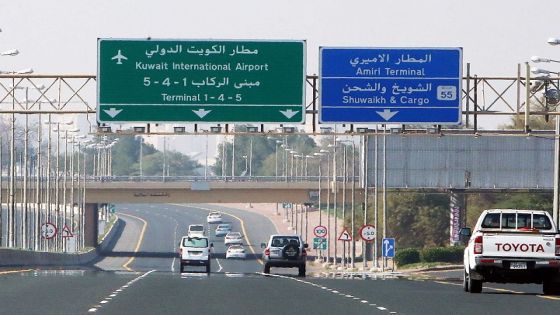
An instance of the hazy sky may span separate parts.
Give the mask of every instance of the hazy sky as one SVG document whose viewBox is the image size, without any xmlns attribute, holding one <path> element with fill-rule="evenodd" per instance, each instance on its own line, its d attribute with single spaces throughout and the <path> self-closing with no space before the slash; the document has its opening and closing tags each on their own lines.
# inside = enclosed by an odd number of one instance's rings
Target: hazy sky
<svg viewBox="0 0 560 315">
<path fill-rule="evenodd" d="M 271 1 L 238 0 L 234 1 L 104 0 L 87 1 L 67 0 L 1 0 L 0 5 L 0 51 L 16 48 L 22 53 L 16 58 L 0 58 L 0 70 L 15 70 L 32 67 L 39 74 L 94 74 L 96 70 L 96 39 L 100 37 L 129 38 L 150 37 L 155 38 L 204 39 L 307 39 L 308 74 L 318 73 L 318 46 L 407 47 L 464 47 L 464 62 L 471 62 L 473 72 L 482 75 L 516 75 L 516 63 L 527 61 L 532 54 L 560 58 L 560 49 L 546 44 L 547 37 L 560 36 L 560 0 L 523 1 L 515 0 L 502 1 L 492 0 L 446 1 L 426 0 L 369 1 L 295 0 Z"/>
<path fill-rule="evenodd" d="M 0 57 L 0 71 L 34 68 L 36 74 L 96 74 L 97 38 L 145 38 L 212 39 L 307 39 L 307 74 L 318 74 L 318 46 L 392 47 L 464 47 L 464 63 L 471 63 L 472 73 L 481 76 L 516 76 L 518 63 L 527 62 L 532 54 L 560 59 L 560 47 L 553 47 L 545 43 L 548 37 L 560 36 L 560 0 L 525 1 L 515 0 L 422 0 L 367 1 L 363 0 L 292 0 L 274 1 L 238 0 L 234 1 L 104 0 L 87 1 L 71 0 L 0 0 L 0 51 L 16 48 L 21 52 L 17 57 Z M 555 70 L 554 65 L 549 65 L 549 69 Z"/>
</svg>

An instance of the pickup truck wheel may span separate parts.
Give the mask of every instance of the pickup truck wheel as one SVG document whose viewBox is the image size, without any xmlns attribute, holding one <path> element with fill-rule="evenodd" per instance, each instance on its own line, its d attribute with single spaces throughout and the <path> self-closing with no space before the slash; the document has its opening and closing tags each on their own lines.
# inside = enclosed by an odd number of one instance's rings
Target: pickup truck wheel
<svg viewBox="0 0 560 315">
<path fill-rule="evenodd" d="M 543 291 L 544 295 L 560 295 L 560 283 L 555 282 L 551 281 L 543 281 Z"/>
<path fill-rule="evenodd" d="M 481 293 L 482 289 L 482 285 L 483 281 L 481 280 L 475 280 L 468 276 L 467 286 L 470 293 Z"/>
<path fill-rule="evenodd" d="M 468 275 L 466 271 L 467 270 L 464 270 L 463 281 L 463 288 L 465 292 L 469 292 L 468 279 Z"/>
<path fill-rule="evenodd" d="M 299 266 L 299 270 L 298 275 L 300 277 L 305 277 L 306 275 L 306 267 L 304 264 L 303 266 Z"/>
</svg>

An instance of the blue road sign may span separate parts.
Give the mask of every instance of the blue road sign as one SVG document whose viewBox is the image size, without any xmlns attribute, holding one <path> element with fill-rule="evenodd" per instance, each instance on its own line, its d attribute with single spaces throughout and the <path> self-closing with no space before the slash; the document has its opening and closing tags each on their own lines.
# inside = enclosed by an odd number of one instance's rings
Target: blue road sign
<svg viewBox="0 0 560 315">
<path fill-rule="evenodd" d="M 320 123 L 369 123 L 388 124 L 392 123 L 405 124 L 427 123 L 432 124 L 460 124 L 461 117 L 462 48 L 342 48 L 320 47 L 320 97 Z"/>
<path fill-rule="evenodd" d="M 391 258 L 395 256 L 395 239 L 393 238 L 383 238 L 382 243 L 382 257 L 387 257 Z"/>
</svg>

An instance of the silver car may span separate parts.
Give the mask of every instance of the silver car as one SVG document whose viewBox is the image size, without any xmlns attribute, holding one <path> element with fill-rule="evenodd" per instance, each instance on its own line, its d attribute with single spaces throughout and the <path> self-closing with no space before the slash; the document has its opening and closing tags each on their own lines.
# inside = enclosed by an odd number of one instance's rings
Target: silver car
<svg viewBox="0 0 560 315">
<path fill-rule="evenodd" d="M 262 243 L 261 246 L 265 248 L 263 253 L 264 269 L 264 273 L 266 274 L 270 273 L 270 267 L 280 267 L 285 268 L 298 267 L 298 276 L 305 277 L 306 273 L 306 260 L 307 254 L 306 249 L 309 245 L 303 243 L 301 236 L 297 235 L 271 235 L 267 243 Z"/>
<path fill-rule="evenodd" d="M 241 233 L 239 232 L 228 232 L 224 239 L 224 245 L 229 246 L 227 245 L 238 244 L 243 244 L 243 237 Z"/>
<path fill-rule="evenodd" d="M 230 224 L 219 224 L 216 229 L 215 232 L 215 236 L 218 237 L 222 237 L 226 235 L 230 232 L 231 232 L 232 228 Z"/>
</svg>

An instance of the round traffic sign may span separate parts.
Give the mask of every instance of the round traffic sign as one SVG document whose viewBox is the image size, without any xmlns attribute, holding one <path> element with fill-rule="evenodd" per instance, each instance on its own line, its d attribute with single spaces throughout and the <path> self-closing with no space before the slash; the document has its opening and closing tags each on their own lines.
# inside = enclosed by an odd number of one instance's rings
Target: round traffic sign
<svg viewBox="0 0 560 315">
<path fill-rule="evenodd" d="M 373 241 L 375 237 L 376 233 L 376 230 L 374 226 L 369 224 L 367 225 L 363 225 L 360 229 L 359 233 L 361 237 L 364 241 Z"/>
<path fill-rule="evenodd" d="M 314 228 L 313 232 L 316 237 L 321 237 L 321 238 L 326 236 L 327 234 L 327 228 L 323 226 L 319 225 Z"/>
<path fill-rule="evenodd" d="M 41 226 L 41 237 L 45 239 L 50 239 L 56 236 L 57 232 L 57 229 L 55 225 L 49 222 L 50 223 L 46 223 Z"/>
</svg>

